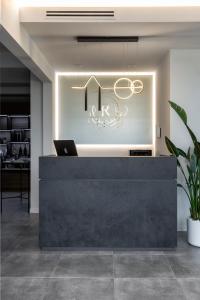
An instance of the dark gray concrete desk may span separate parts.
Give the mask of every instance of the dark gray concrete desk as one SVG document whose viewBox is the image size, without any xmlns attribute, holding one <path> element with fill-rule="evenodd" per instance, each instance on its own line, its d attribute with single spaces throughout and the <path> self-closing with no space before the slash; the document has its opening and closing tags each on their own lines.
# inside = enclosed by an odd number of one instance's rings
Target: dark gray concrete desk
<svg viewBox="0 0 200 300">
<path fill-rule="evenodd" d="M 40 168 L 40 248 L 57 247 L 82 248 L 171 248 L 176 247 L 177 237 L 177 197 L 176 178 L 177 174 L 176 159 L 172 157 L 40 157 Z"/>
</svg>

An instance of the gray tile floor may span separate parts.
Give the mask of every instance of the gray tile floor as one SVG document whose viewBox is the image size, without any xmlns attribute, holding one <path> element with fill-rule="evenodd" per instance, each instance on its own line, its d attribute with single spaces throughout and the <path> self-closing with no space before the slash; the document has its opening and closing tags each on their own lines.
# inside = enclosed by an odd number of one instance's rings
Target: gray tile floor
<svg viewBox="0 0 200 300">
<path fill-rule="evenodd" d="M 144 300 L 149 299 L 156 300 L 177 299 L 200 300 L 200 249 L 188 245 L 186 241 L 186 234 L 182 232 L 178 234 L 178 249 L 171 251 L 79 251 L 74 252 L 70 251 L 41 251 L 38 247 L 38 215 L 27 215 L 25 211 L 26 207 L 19 204 L 14 209 L 10 209 L 8 205 L 5 209 L 2 219 L 1 243 L 2 249 L 2 283 L 1 300 L 59 300 L 63 299 L 68 300 Z"/>
</svg>

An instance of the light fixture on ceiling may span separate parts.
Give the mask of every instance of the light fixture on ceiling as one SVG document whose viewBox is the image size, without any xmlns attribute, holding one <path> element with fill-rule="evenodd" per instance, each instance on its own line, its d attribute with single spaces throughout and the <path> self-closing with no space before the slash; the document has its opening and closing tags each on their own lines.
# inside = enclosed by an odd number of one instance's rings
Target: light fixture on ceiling
<svg viewBox="0 0 200 300">
<path fill-rule="evenodd" d="M 46 12 L 46 17 L 50 18 L 51 17 L 59 17 L 64 18 L 62 17 L 74 18 L 78 18 L 76 17 L 83 18 L 97 18 L 97 17 L 105 19 L 106 18 L 110 18 L 114 17 L 114 11 L 112 10 L 79 10 L 81 9 L 73 10 L 59 10 L 55 9 L 51 10 L 48 9 Z"/>
<path fill-rule="evenodd" d="M 87 111 L 88 107 L 88 91 L 86 86 L 85 93 L 85 111 Z"/>
<path fill-rule="evenodd" d="M 139 37 L 137 36 L 78 36 L 77 39 L 78 42 L 83 43 L 136 43 L 139 41 Z"/>
<path fill-rule="evenodd" d="M 99 104 L 100 102 L 101 96 L 101 90 L 112 90 L 117 98 L 122 100 L 126 100 L 130 98 L 133 94 L 140 94 L 143 90 L 143 82 L 140 80 L 132 80 L 128 78 L 120 78 L 114 83 L 113 87 L 106 87 L 102 86 L 98 80 L 97 80 L 96 76 L 92 75 L 83 86 L 72 86 L 72 89 L 85 90 L 86 90 L 91 80 L 94 80 L 99 88 Z M 126 91 L 126 90 L 129 91 L 129 94 L 125 96 L 120 95 L 119 90 Z M 128 83 L 125 85 L 119 85 L 119 83 L 123 83 L 121 82 Z M 86 102 L 86 92 L 85 94 L 85 104 Z M 100 111 L 100 104 L 98 105 Z M 86 108 L 86 103 L 85 106 Z"/>
<path fill-rule="evenodd" d="M 118 99 L 125 100 L 129 99 L 134 94 L 140 94 L 143 90 L 143 82 L 140 80 L 135 80 L 133 81 L 128 78 L 119 78 L 114 84 L 113 90 L 114 90 L 115 95 Z M 124 96 L 120 95 L 118 91 L 119 90 L 128 90 L 129 92 L 129 94 Z M 127 82 L 127 86 L 120 86 L 119 83 L 122 82 Z"/>
</svg>

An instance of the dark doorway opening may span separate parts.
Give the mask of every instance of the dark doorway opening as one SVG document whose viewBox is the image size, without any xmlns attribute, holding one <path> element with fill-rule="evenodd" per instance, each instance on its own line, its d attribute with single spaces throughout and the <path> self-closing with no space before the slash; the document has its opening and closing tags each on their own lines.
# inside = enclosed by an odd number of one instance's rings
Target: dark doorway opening
<svg viewBox="0 0 200 300">
<path fill-rule="evenodd" d="M 0 43 L 0 54 L 1 58 L 0 69 L 0 149 L 1 171 L 1 212 L 5 214 L 10 211 L 20 210 L 29 212 L 30 208 L 30 167 L 31 145 L 31 126 L 30 103 L 30 71 L 6 48 Z"/>
</svg>

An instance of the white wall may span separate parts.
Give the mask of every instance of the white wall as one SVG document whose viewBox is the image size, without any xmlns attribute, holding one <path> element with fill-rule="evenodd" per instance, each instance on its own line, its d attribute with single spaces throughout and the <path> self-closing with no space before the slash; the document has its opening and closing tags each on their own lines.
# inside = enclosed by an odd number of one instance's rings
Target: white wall
<svg viewBox="0 0 200 300">
<path fill-rule="evenodd" d="M 0 0 L 0 25 L 2 21 L 2 0 Z"/>
<path fill-rule="evenodd" d="M 53 153 L 53 132 L 52 99 L 52 84 L 47 82 L 43 83 L 38 78 L 31 74 L 31 86 L 30 90 L 31 96 L 31 209 L 31 213 L 39 213 L 39 157 L 43 155 L 48 155 Z"/>
<path fill-rule="evenodd" d="M 171 50 L 170 57 L 170 99 L 177 103 L 185 109 L 188 115 L 188 122 L 192 129 L 200 140 L 200 49 L 198 50 Z M 188 134 L 186 129 L 174 111 L 171 111 L 170 116 L 170 136 L 173 142 L 181 148 L 187 150 L 192 144 L 191 140 Z M 186 219 L 189 214 L 188 205 L 188 201 L 183 191 L 178 191 L 178 230 L 186 229 Z"/>
<path fill-rule="evenodd" d="M 59 94 L 60 96 L 59 101 L 60 139 L 75 139 L 77 144 L 152 144 L 152 75 L 148 76 L 128 76 L 132 80 L 141 79 L 144 85 L 144 89 L 140 94 L 134 95 L 126 100 L 119 100 L 115 95 L 113 91 L 102 91 L 101 98 L 102 107 L 106 107 L 109 106 L 109 117 L 102 112 L 98 114 L 98 87 L 95 81 L 91 81 L 88 87 L 88 111 L 85 113 L 84 106 L 84 99 L 85 91 L 81 90 L 72 89 L 72 86 L 83 86 L 90 76 L 70 77 L 61 76 L 59 85 L 60 89 Z M 116 118 L 115 114 L 116 104 L 121 114 L 126 112 L 126 115 L 117 126 L 109 127 L 110 126 L 99 127 L 93 123 L 92 118 L 88 117 L 92 107 L 95 107 L 97 111 L 95 116 L 103 121 L 104 120 L 108 121 L 112 118 Z M 113 87 L 115 82 L 120 76 L 116 76 L 96 77 L 104 87 Z M 128 94 L 126 90 L 123 96 L 127 96 Z M 101 116 L 102 113 L 104 117 Z"/>
<path fill-rule="evenodd" d="M 39 206 L 39 163 L 38 159 L 43 153 L 43 87 L 42 83 L 38 78 L 31 74 L 31 204 L 30 213 L 37 213 Z"/>
<path fill-rule="evenodd" d="M 52 100 L 53 98 L 53 90 L 52 83 L 48 82 L 44 82 L 43 85 L 43 155 L 49 155 L 53 153 L 53 139 L 54 135 L 53 130 L 54 125 L 53 116 L 53 106 L 54 104 Z"/>
<path fill-rule="evenodd" d="M 165 141 L 164 137 L 170 135 L 170 112 L 169 105 L 168 101 L 170 100 L 170 56 L 168 52 L 165 57 L 163 59 L 158 67 L 157 74 L 157 104 L 156 121 L 156 125 L 161 128 L 161 138 L 157 138 L 156 141 L 156 149 L 157 155 L 166 154 L 168 153 L 165 143 Z"/>
</svg>

